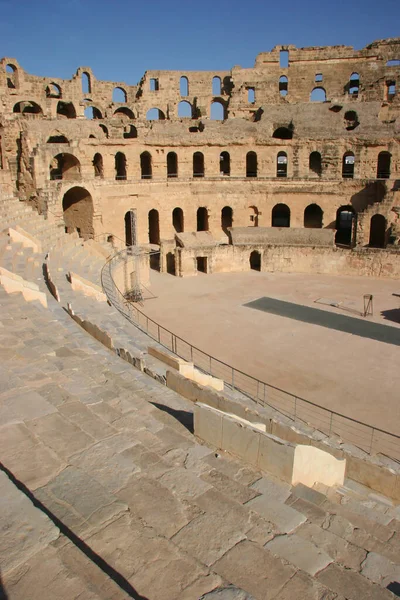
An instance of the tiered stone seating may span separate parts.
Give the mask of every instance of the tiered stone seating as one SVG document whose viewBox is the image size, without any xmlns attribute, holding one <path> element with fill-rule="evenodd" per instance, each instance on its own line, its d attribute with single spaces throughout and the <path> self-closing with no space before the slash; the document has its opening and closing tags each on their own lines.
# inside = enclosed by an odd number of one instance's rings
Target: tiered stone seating
<svg viewBox="0 0 400 600">
<path fill-rule="evenodd" d="M 132 598 L 155 600 L 235 599 L 318 600 L 388 600 L 399 595 L 400 567 L 400 509 L 389 499 L 347 480 L 342 488 L 292 486 L 252 468 L 229 455 L 199 442 L 192 434 L 192 404 L 112 353 L 81 329 L 62 308 L 70 302 L 79 311 L 106 327 L 120 344 L 130 344 L 140 353 L 150 340 L 107 304 L 73 291 L 65 276 L 70 269 L 96 284 L 103 260 L 83 248 L 80 241 L 65 237 L 63 249 L 50 251 L 49 264 L 62 298 L 59 304 L 48 294 L 48 309 L 35 302 L 26 303 L 20 294 L 8 294 L 0 287 L 0 373 L 0 454 L 3 467 L 0 477 L 0 529 L 2 533 L 0 560 L 4 589 L 11 600 L 69 598 Z M 33 263 L 32 279 L 41 277 L 42 257 L 27 248 L 1 240 L 1 264 L 27 276 Z"/>
</svg>

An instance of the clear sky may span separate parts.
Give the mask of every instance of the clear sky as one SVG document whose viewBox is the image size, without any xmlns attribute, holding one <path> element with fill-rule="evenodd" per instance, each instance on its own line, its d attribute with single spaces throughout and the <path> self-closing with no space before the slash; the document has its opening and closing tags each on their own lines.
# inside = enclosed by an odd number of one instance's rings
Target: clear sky
<svg viewBox="0 0 400 600">
<path fill-rule="evenodd" d="M 16 58 L 24 69 L 35 75 L 53 77 L 70 78 L 79 66 L 90 66 L 97 78 L 136 84 L 147 69 L 192 70 L 229 70 L 235 65 L 252 67 L 257 53 L 270 50 L 276 44 L 293 44 L 298 47 L 324 45 L 350 45 L 358 49 L 377 39 L 400 36 L 400 0 L 279 0 L 273 1 L 245 0 L 0 0 L 0 57 L 7 56 Z"/>
</svg>

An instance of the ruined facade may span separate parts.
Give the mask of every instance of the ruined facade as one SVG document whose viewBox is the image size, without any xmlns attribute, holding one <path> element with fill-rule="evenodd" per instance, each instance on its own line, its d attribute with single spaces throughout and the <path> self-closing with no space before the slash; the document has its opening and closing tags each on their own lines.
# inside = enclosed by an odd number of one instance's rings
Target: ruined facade
<svg viewBox="0 0 400 600">
<path fill-rule="evenodd" d="M 0 70 L 0 182 L 2 194 L 15 193 L 23 200 L 35 203 L 41 214 L 86 238 L 113 239 L 116 244 L 165 244 L 163 268 L 184 275 L 175 261 L 182 260 L 182 248 L 176 248 L 175 234 L 209 231 L 213 240 L 209 253 L 231 256 L 219 244 L 232 243 L 231 228 L 265 228 L 265 245 L 293 245 L 290 228 L 332 229 L 332 252 L 335 245 L 352 252 L 367 248 L 391 249 L 389 261 L 397 260 L 400 231 L 400 103 L 398 91 L 400 80 L 400 38 L 377 41 L 358 51 L 346 46 L 303 48 L 280 46 L 258 55 L 253 68 L 233 67 L 231 71 L 207 72 L 147 71 L 137 85 L 97 80 L 89 67 L 80 67 L 70 81 L 27 74 L 14 58 L 2 58 Z M 210 270 L 191 251 L 190 259 L 199 270 Z M 280 228 L 280 237 L 271 236 L 269 228 Z M 317 233 L 309 248 L 319 244 Z M 321 233 L 322 246 L 327 236 Z"/>
</svg>

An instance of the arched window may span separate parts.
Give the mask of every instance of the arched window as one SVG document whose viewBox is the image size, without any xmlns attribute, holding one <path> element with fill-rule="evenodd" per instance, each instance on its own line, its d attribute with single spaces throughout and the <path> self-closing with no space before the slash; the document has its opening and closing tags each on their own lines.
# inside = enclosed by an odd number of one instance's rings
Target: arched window
<svg viewBox="0 0 400 600">
<path fill-rule="evenodd" d="M 246 177 L 257 177 L 258 173 L 258 164 L 257 155 L 255 152 L 251 151 L 247 153 L 246 158 Z"/>
<path fill-rule="evenodd" d="M 150 153 L 146 151 L 140 155 L 141 177 L 143 179 L 151 179 L 152 177 L 152 158 Z"/>
<path fill-rule="evenodd" d="M 384 216 L 380 214 L 376 214 L 371 218 L 370 225 L 370 229 L 369 246 L 377 248 L 384 248 L 386 245 L 386 230 L 387 224 L 386 220 Z"/>
<path fill-rule="evenodd" d="M 76 118 L 76 111 L 74 106 L 71 102 L 67 102 L 59 101 L 57 105 L 57 116 L 60 117 L 67 118 L 69 119 Z"/>
<path fill-rule="evenodd" d="M 81 238 L 86 239 L 93 238 L 94 234 L 93 219 L 93 213 L 94 213 L 92 197 L 87 190 L 81 187 L 73 187 L 66 192 L 63 198 L 62 206 L 66 233 L 73 233 L 77 232 Z"/>
<path fill-rule="evenodd" d="M 222 91 L 221 86 L 221 78 L 217 76 L 214 76 L 212 82 L 212 94 L 215 95 L 220 95 Z"/>
<path fill-rule="evenodd" d="M 81 168 L 79 160 L 75 156 L 71 154 L 66 153 L 62 153 L 55 156 L 52 160 L 50 166 L 50 180 L 57 180 L 61 179 L 66 180 L 79 180 L 81 176 Z"/>
<path fill-rule="evenodd" d="M 63 143 L 69 143 L 68 139 L 63 134 L 57 133 L 56 134 L 51 136 L 47 139 L 47 143 L 54 143 L 58 144 Z"/>
<path fill-rule="evenodd" d="M 103 159 L 101 154 L 97 153 L 94 156 L 93 161 L 94 173 L 95 177 L 103 178 Z"/>
<path fill-rule="evenodd" d="M 282 97 L 285 97 L 288 93 L 288 78 L 285 76 L 281 76 L 279 80 L 279 92 Z"/>
<path fill-rule="evenodd" d="M 152 108 L 147 111 L 146 116 L 146 120 L 165 120 L 165 115 L 162 110 L 161 110 L 157 108 Z"/>
<path fill-rule="evenodd" d="M 32 101 L 23 101 L 16 103 L 13 108 L 13 112 L 16 113 L 21 113 L 25 115 L 28 114 L 43 114 L 42 108 L 36 103 Z"/>
<path fill-rule="evenodd" d="M 310 95 L 310 101 L 313 102 L 325 102 L 326 100 L 326 92 L 324 88 L 320 87 L 315 87 L 312 91 Z"/>
<path fill-rule="evenodd" d="M 167 155 L 167 177 L 170 178 L 174 178 L 178 176 L 178 161 L 177 154 L 174 152 L 169 152 Z"/>
<path fill-rule="evenodd" d="M 151 209 L 148 214 L 149 236 L 149 244 L 155 244 L 159 245 L 160 243 L 159 215 L 158 211 L 155 209 Z"/>
<path fill-rule="evenodd" d="M 200 207 L 197 211 L 197 231 L 208 231 L 209 227 L 208 210 L 204 207 Z"/>
<path fill-rule="evenodd" d="M 192 106 L 189 102 L 185 101 L 181 101 L 178 106 L 178 117 L 183 118 L 192 118 Z"/>
<path fill-rule="evenodd" d="M 255 102 L 255 88 L 253 87 L 249 87 L 251 88 L 247 88 L 247 102 L 251 104 L 254 104 Z"/>
<path fill-rule="evenodd" d="M 210 115 L 212 120 L 224 120 L 225 116 L 225 113 L 224 106 L 221 101 L 216 100 L 211 103 L 211 111 Z"/>
<path fill-rule="evenodd" d="M 277 128 L 274 132 L 272 137 L 278 139 L 288 140 L 293 138 L 293 126 L 289 126 L 289 127 L 282 126 L 282 127 Z"/>
<path fill-rule="evenodd" d="M 221 212 L 221 227 L 224 232 L 228 235 L 228 228 L 232 227 L 233 221 L 233 211 L 231 207 L 227 206 L 224 206 Z"/>
<path fill-rule="evenodd" d="M 352 238 L 353 222 L 355 218 L 355 211 L 351 205 L 345 205 L 347 206 L 342 206 L 337 210 L 336 219 L 336 226 L 335 243 L 342 245 L 350 245 Z"/>
<path fill-rule="evenodd" d="M 103 132 L 106 138 L 108 138 L 108 129 L 104 124 L 100 124 L 99 126 Z"/>
<path fill-rule="evenodd" d="M 195 152 L 193 155 L 193 177 L 204 177 L 205 173 L 204 162 L 204 157 L 203 153 L 199 152 Z"/>
<path fill-rule="evenodd" d="M 388 151 L 383 151 L 378 154 L 377 171 L 377 179 L 389 179 L 391 171 L 391 155 Z"/>
<path fill-rule="evenodd" d="M 121 107 L 117 109 L 116 109 L 114 113 L 114 116 L 124 119 L 125 117 L 130 120 L 134 120 L 135 116 L 132 110 L 126 107 Z"/>
<path fill-rule="evenodd" d="M 355 157 L 353 153 L 354 152 L 349 151 L 344 154 L 342 162 L 342 177 L 345 178 L 354 178 Z"/>
<path fill-rule="evenodd" d="M 91 81 L 90 76 L 87 72 L 83 72 L 81 77 L 82 91 L 83 94 L 91 93 Z"/>
<path fill-rule="evenodd" d="M 350 77 L 349 84 L 348 83 L 349 95 L 350 95 L 354 97 L 357 97 L 359 92 L 360 82 L 359 74 L 357 73 L 353 73 Z"/>
<path fill-rule="evenodd" d="M 180 233 L 184 232 L 184 215 L 182 209 L 178 207 L 176 207 L 173 211 L 172 216 L 172 220 L 173 226 L 176 232 Z"/>
<path fill-rule="evenodd" d="M 272 210 L 272 220 L 271 218 L 272 227 L 290 227 L 290 210 L 288 206 L 284 204 L 276 204 Z"/>
<path fill-rule="evenodd" d="M 286 152 L 282 151 L 278 153 L 277 158 L 277 169 L 276 176 L 279 177 L 287 177 L 287 171 L 288 161 Z"/>
<path fill-rule="evenodd" d="M 16 66 L 11 64 L 7 64 L 6 66 L 7 82 L 7 87 L 11 89 L 15 89 L 15 88 L 19 87 L 18 76 L 18 72 Z"/>
<path fill-rule="evenodd" d="M 54 83 L 50 83 L 46 88 L 45 93 L 46 91 L 46 97 L 49 98 L 60 98 L 62 97 L 61 90 L 60 86 Z"/>
<path fill-rule="evenodd" d="M 230 174 L 230 156 L 228 152 L 224 151 L 220 154 L 220 175 L 225 176 L 229 176 Z"/>
<path fill-rule="evenodd" d="M 322 172 L 322 163 L 321 154 L 315 151 L 310 154 L 309 159 L 309 170 L 314 173 L 320 176 Z"/>
<path fill-rule="evenodd" d="M 261 271 L 261 253 L 255 250 L 251 252 L 249 260 L 251 270 Z"/>
<path fill-rule="evenodd" d="M 180 93 L 181 97 L 185 97 L 189 96 L 189 84 L 188 79 L 186 76 L 182 76 L 180 79 Z"/>
<path fill-rule="evenodd" d="M 115 174 L 116 172 L 115 179 L 118 180 L 126 180 L 127 178 L 127 171 L 126 167 L 127 163 L 126 159 L 125 154 L 121 152 L 117 152 L 115 156 Z"/>
<path fill-rule="evenodd" d="M 124 129 L 124 131 L 123 135 L 124 139 L 130 139 L 137 138 L 137 131 L 136 127 L 132 124 L 128 124 Z"/>
<path fill-rule="evenodd" d="M 322 228 L 323 212 L 321 208 L 316 204 L 311 204 L 307 206 L 304 212 L 304 228 Z"/>
<path fill-rule="evenodd" d="M 112 102 L 115 103 L 126 103 L 127 101 L 127 96 L 126 92 L 123 88 L 119 87 L 115 87 L 113 91 L 112 98 Z"/>
<path fill-rule="evenodd" d="M 93 106 L 88 106 L 90 107 L 85 108 L 84 113 L 85 117 L 88 119 L 101 119 L 103 118 L 100 110 Z"/>
</svg>

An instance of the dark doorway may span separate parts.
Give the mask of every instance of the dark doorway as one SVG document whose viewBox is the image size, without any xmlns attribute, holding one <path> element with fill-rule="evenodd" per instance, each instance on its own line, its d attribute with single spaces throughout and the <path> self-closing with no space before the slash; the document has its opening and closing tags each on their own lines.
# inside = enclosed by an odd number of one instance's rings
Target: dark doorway
<svg viewBox="0 0 400 600">
<path fill-rule="evenodd" d="M 176 207 L 173 211 L 172 216 L 173 226 L 176 232 L 176 233 L 180 233 L 184 232 L 184 217 L 182 209 L 178 207 Z"/>
<path fill-rule="evenodd" d="M 175 275 L 175 257 L 174 253 L 170 252 L 166 254 L 166 260 L 167 272 L 168 274 Z"/>
<path fill-rule="evenodd" d="M 152 161 L 151 156 L 149 152 L 143 152 L 140 156 L 141 174 L 141 178 L 144 179 L 151 179 L 152 177 Z"/>
<path fill-rule="evenodd" d="M 169 152 L 167 155 L 167 177 L 170 178 L 174 178 L 178 176 L 178 163 L 177 154 L 174 152 Z"/>
<path fill-rule="evenodd" d="M 220 175 L 225 176 L 229 176 L 230 174 L 230 156 L 228 152 L 225 151 L 220 154 Z"/>
<path fill-rule="evenodd" d="M 233 221 L 233 212 L 231 207 L 227 206 L 226 206 L 222 209 L 221 214 L 221 226 L 223 231 L 228 235 L 228 227 L 232 227 Z"/>
<path fill-rule="evenodd" d="M 383 151 L 379 153 L 378 157 L 377 170 L 377 179 L 386 179 L 390 178 L 391 164 L 391 153 Z"/>
<path fill-rule="evenodd" d="M 304 228 L 322 228 L 323 210 L 316 204 L 311 204 L 305 209 L 304 214 Z"/>
<path fill-rule="evenodd" d="M 205 172 L 204 165 L 204 155 L 200 152 L 195 152 L 193 155 L 193 177 L 204 177 Z"/>
<path fill-rule="evenodd" d="M 257 155 L 255 152 L 251 151 L 247 153 L 246 158 L 246 177 L 257 177 L 258 171 Z"/>
<path fill-rule="evenodd" d="M 93 161 L 94 173 L 95 177 L 103 178 L 103 159 L 101 154 L 97 153 L 96 153 L 93 159 Z"/>
<path fill-rule="evenodd" d="M 310 171 L 320 176 L 322 172 L 322 165 L 321 154 L 318 152 L 312 152 L 309 157 L 309 167 Z"/>
<path fill-rule="evenodd" d="M 352 152 L 348 152 L 344 154 L 342 164 L 342 177 L 345 178 L 352 178 L 354 177 L 354 173 L 355 159 L 354 155 Z"/>
<path fill-rule="evenodd" d="M 207 257 L 197 257 L 196 259 L 197 271 L 204 273 L 207 273 Z"/>
<path fill-rule="evenodd" d="M 290 210 L 288 206 L 284 204 L 277 204 L 272 210 L 272 227 L 290 227 Z"/>
<path fill-rule="evenodd" d="M 159 213 L 155 208 L 149 211 L 148 217 L 149 237 L 149 244 L 155 244 L 159 245 L 160 243 L 159 217 Z"/>
<path fill-rule="evenodd" d="M 156 253 L 150 254 L 150 269 L 160 272 L 160 253 L 158 252 Z"/>
<path fill-rule="evenodd" d="M 127 176 L 126 163 L 126 158 L 124 153 L 118 152 L 115 156 L 115 174 L 116 172 L 115 179 L 118 180 L 126 180 Z"/>
<path fill-rule="evenodd" d="M 92 197 L 86 189 L 79 187 L 73 187 L 64 194 L 62 205 L 63 207 L 63 214 L 66 233 L 78 232 L 80 237 L 84 239 L 93 238 L 94 234 L 93 221 L 93 204 Z"/>
<path fill-rule="evenodd" d="M 352 240 L 353 221 L 355 218 L 355 212 L 352 206 L 349 205 L 340 207 L 337 211 L 336 224 L 336 228 L 335 243 L 342 245 L 350 245 Z"/>
<path fill-rule="evenodd" d="M 284 152 L 279 152 L 277 156 L 277 167 L 276 176 L 279 177 L 287 177 L 287 167 L 288 163 L 287 154 Z"/>
<path fill-rule="evenodd" d="M 250 266 L 251 270 L 261 271 L 261 256 L 260 252 L 256 251 L 252 251 L 250 255 Z"/>
<path fill-rule="evenodd" d="M 204 207 L 199 207 L 197 211 L 197 231 L 208 231 L 209 226 L 208 213 L 208 209 Z"/>
<path fill-rule="evenodd" d="M 386 220 L 384 216 L 379 214 L 375 214 L 371 219 L 370 225 L 370 229 L 369 246 L 377 248 L 384 248 L 386 244 Z"/>
</svg>

